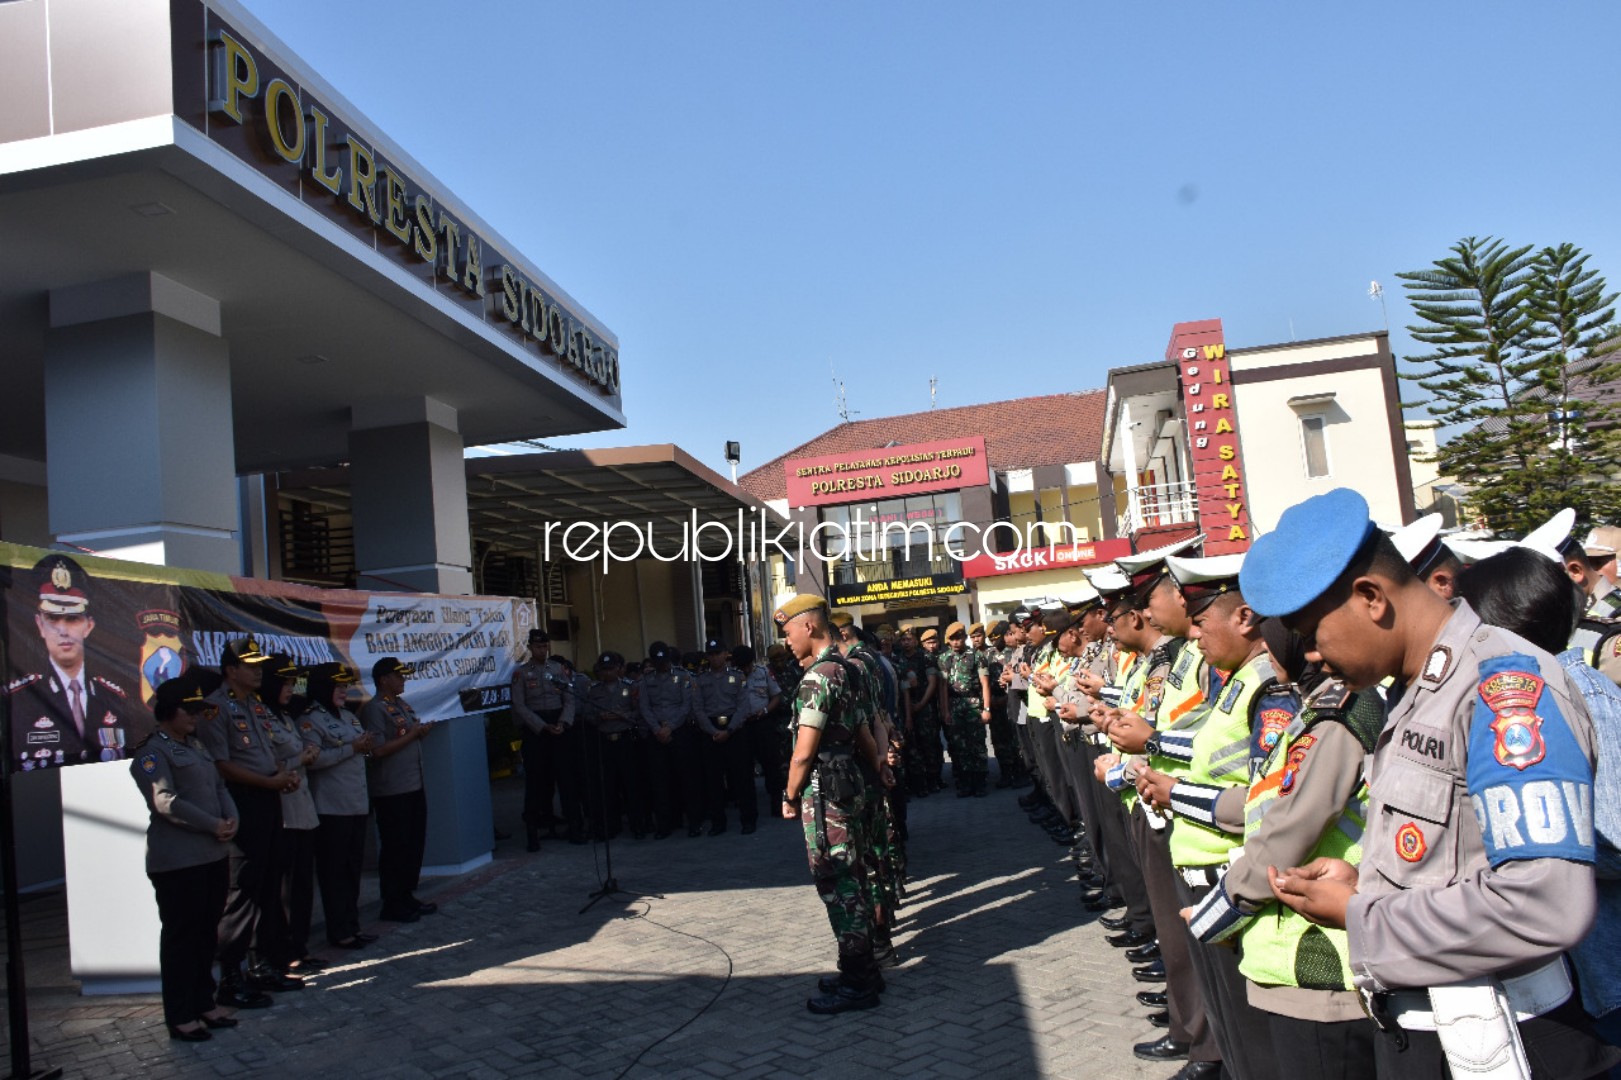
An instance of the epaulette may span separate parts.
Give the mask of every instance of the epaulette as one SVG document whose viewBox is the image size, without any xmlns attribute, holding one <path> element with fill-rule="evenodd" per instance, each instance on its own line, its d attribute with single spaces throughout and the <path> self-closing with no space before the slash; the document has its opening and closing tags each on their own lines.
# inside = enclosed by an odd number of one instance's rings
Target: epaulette
<svg viewBox="0 0 1621 1080">
<path fill-rule="evenodd" d="M 43 675 L 36 673 L 23 676 L 9 683 L 5 688 L 5 693 L 9 695 L 25 687 L 42 680 Z"/>
<path fill-rule="evenodd" d="M 1336 713 L 1344 711 L 1355 694 L 1339 679 L 1327 679 L 1305 697 L 1302 704 L 1304 708 L 1316 714 Z"/>
<path fill-rule="evenodd" d="M 127 697 L 126 691 L 120 686 L 101 676 L 92 676 L 92 682 L 98 684 L 121 697 Z"/>
</svg>

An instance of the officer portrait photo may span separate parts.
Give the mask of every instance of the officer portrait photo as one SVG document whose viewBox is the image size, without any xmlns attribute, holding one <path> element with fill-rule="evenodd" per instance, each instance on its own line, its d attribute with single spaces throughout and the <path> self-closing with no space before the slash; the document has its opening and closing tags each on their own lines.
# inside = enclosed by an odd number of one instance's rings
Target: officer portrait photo
<svg viewBox="0 0 1621 1080">
<path fill-rule="evenodd" d="M 88 573 L 71 557 L 54 552 L 38 562 L 30 575 L 19 573 L 15 589 L 29 591 L 28 605 L 32 610 L 32 625 L 40 643 L 37 660 L 21 628 L 13 626 L 12 644 L 19 654 L 18 666 L 24 672 L 7 684 L 13 770 L 22 771 L 125 758 L 154 730 L 154 720 L 140 701 L 133 672 L 109 665 L 104 651 L 87 660 L 87 648 L 96 627 Z"/>
</svg>

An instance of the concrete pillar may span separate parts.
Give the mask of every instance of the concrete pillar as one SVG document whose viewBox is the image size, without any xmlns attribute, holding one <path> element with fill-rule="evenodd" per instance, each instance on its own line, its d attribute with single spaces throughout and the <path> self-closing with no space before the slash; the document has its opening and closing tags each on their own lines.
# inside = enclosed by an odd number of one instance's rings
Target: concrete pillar
<svg viewBox="0 0 1621 1080">
<path fill-rule="evenodd" d="M 353 406 L 349 439 L 351 492 L 358 585 L 362 589 L 468 594 L 473 591 L 463 443 L 458 430 L 455 410 L 433 398 L 382 399 Z"/>
<path fill-rule="evenodd" d="M 433 398 L 373 400 L 353 406 L 349 439 L 351 488 L 358 588 L 377 591 L 470 594 L 473 588 L 463 445 L 455 410 Z M 489 861 L 494 844 L 484 716 L 468 716 L 442 721 L 424 744 L 423 758 L 429 815 L 423 874 L 457 874 Z"/>
<path fill-rule="evenodd" d="M 241 571 L 228 344 L 221 338 L 219 302 L 155 273 L 145 272 L 50 292 L 50 326 L 46 341 L 45 384 L 49 528 L 55 539 L 115 558 L 234 574 Z"/>
</svg>

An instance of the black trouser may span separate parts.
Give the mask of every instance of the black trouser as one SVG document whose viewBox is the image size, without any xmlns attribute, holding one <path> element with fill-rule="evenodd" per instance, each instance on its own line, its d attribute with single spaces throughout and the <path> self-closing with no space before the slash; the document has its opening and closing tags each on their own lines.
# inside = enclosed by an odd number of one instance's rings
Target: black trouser
<svg viewBox="0 0 1621 1080">
<path fill-rule="evenodd" d="M 1150 826 L 1145 806 L 1140 801 L 1131 809 L 1130 828 L 1154 920 L 1167 980 L 1166 989 L 1170 1018 L 1169 1035 L 1178 1041 L 1190 1043 L 1190 1061 L 1222 1061 L 1212 1024 L 1207 1021 L 1206 1004 L 1192 956 L 1195 944 L 1179 911 L 1186 905 L 1178 891 L 1180 880 L 1171 862 L 1169 850 L 1170 826 L 1157 830 Z M 1269 1037 L 1262 1045 L 1270 1049 Z M 1235 1077 L 1244 1075 L 1234 1071 Z"/>
<path fill-rule="evenodd" d="M 272 961 L 283 966 L 307 956 L 314 895 L 314 847 L 315 829 L 297 829 L 284 827 L 281 831 L 281 902 L 285 917 L 285 935 L 282 946 Z"/>
<path fill-rule="evenodd" d="M 1066 823 L 1073 824 L 1077 819 L 1075 802 L 1060 760 L 1058 722 L 1054 720 L 1039 720 L 1031 716 L 1027 724 L 1040 765 L 1044 790 L 1054 808 Z"/>
<path fill-rule="evenodd" d="M 1077 733 L 1070 749 L 1079 811 L 1086 826 L 1087 842 L 1093 857 L 1093 870 L 1109 881 L 1109 856 L 1105 850 L 1102 834 L 1104 829 L 1105 799 L 1118 802 L 1118 798 L 1096 779 L 1094 769 L 1099 749 L 1084 733 Z"/>
<path fill-rule="evenodd" d="M 690 722 L 672 732 L 669 743 L 663 743 L 654 738 L 647 742 L 655 810 L 660 831 L 671 831 L 684 819 L 689 828 L 696 828 L 703 817 L 704 797 L 702 755 L 704 735 Z"/>
<path fill-rule="evenodd" d="M 781 754 L 782 736 L 777 714 L 773 712 L 748 722 L 745 730 L 751 758 L 759 766 L 766 793 L 767 805 L 773 809 L 780 807 L 785 789 L 785 779 Z M 752 775 L 749 783 L 752 790 Z"/>
<path fill-rule="evenodd" d="M 377 818 L 379 887 L 384 913 L 414 911 L 417 905 L 415 894 L 419 882 L 426 837 L 426 799 L 423 790 L 373 797 L 372 804 Z"/>
<path fill-rule="evenodd" d="M 1272 1039 L 1272 1053 L 1275 1060 L 1289 1063 L 1289 1073 L 1318 1080 L 1373 1080 L 1377 1076 L 1374 1059 L 1374 1040 L 1379 1032 L 1371 1020 L 1362 1019 L 1334 1022 L 1319 1022 L 1266 1013 Z"/>
<path fill-rule="evenodd" d="M 1142 871 L 1131 835 L 1127 812 L 1118 794 L 1099 784 L 1102 793 L 1099 800 L 1099 822 L 1102 844 L 1106 854 L 1107 889 L 1126 903 L 1125 915 L 1131 931 L 1154 933 L 1155 926 Z"/>
<path fill-rule="evenodd" d="M 587 737 L 587 775 L 590 811 L 590 828 L 595 836 L 618 836 L 624 816 L 628 813 L 632 830 L 638 833 L 646 832 L 647 811 L 645 793 L 638 782 L 633 740 L 629 732 L 610 734 L 591 732 Z"/>
<path fill-rule="evenodd" d="M 1057 741 L 1057 755 L 1064 774 L 1064 780 L 1070 803 L 1075 813 L 1074 820 L 1079 823 L 1090 833 L 1094 827 L 1093 802 L 1088 799 L 1088 790 L 1094 786 L 1086 738 L 1078 728 L 1067 731 L 1061 722 L 1053 721 Z"/>
<path fill-rule="evenodd" d="M 559 820 L 554 812 L 557 783 L 557 754 L 559 737 L 544 731 L 536 732 L 523 725 L 521 729 L 520 753 L 524 774 L 524 796 L 523 819 L 527 828 L 533 830 L 552 826 Z M 554 723 L 560 718 L 562 709 L 540 711 L 537 715 L 546 723 Z"/>
<path fill-rule="evenodd" d="M 1568 1001 L 1543 1015 L 1520 1022 L 1519 1029 L 1533 1080 L 1558 1080 L 1599 1077 L 1621 1060 L 1621 1052 L 1605 1044 L 1592 1030 L 1591 1023 L 1582 1010 L 1575 992 Z M 1406 1032 L 1407 1046 L 1402 1051 L 1393 1036 L 1380 1034 L 1374 1040 L 1374 1054 L 1379 1080 L 1432 1080 L 1449 1076 L 1449 1069 L 1435 1032 Z"/>
<path fill-rule="evenodd" d="M 739 729 L 736 720 L 725 742 L 720 744 L 723 756 L 728 799 L 737 806 L 740 821 L 744 826 L 757 823 L 759 815 L 759 802 L 754 777 L 754 759 L 750 734 L 747 728 Z"/>
<path fill-rule="evenodd" d="M 322 903 L 327 941 L 331 944 L 349 940 L 360 931 L 359 902 L 365 835 L 369 815 L 323 815 L 314 837 L 315 865 Z"/>
<path fill-rule="evenodd" d="M 223 857 L 214 862 L 194 867 L 148 873 L 153 886 L 161 925 L 159 951 L 160 973 L 165 1021 L 171 1027 L 191 1023 L 215 1008 L 215 985 L 211 971 L 216 945 L 216 930 L 225 905 L 230 876 L 228 859 Z"/>
<path fill-rule="evenodd" d="M 1192 958 L 1226 1072 L 1246 1080 L 1281 1080 L 1280 1061 L 1273 1057 L 1269 1016 L 1249 1003 L 1245 979 L 1238 970 L 1239 954 L 1236 948 L 1193 941 L 1190 934 L 1184 933 L 1192 945 Z M 1213 884 L 1191 886 L 1179 873 L 1177 879 L 1179 902 L 1183 907 L 1196 907 L 1211 891 Z"/>
<path fill-rule="evenodd" d="M 745 824 L 758 819 L 758 804 L 754 794 L 752 766 L 746 732 L 727 728 L 724 741 L 706 733 L 702 733 L 702 772 L 705 803 L 711 826 L 724 829 L 727 820 L 728 787 L 733 791 L 740 804 L 740 818 Z"/>
<path fill-rule="evenodd" d="M 284 937 L 277 855 L 282 827 L 280 792 L 230 783 L 229 790 L 238 809 L 239 825 L 229 860 L 229 890 L 219 923 L 217 953 L 223 978 L 237 973 L 252 948 L 258 961 L 271 960 Z"/>
</svg>

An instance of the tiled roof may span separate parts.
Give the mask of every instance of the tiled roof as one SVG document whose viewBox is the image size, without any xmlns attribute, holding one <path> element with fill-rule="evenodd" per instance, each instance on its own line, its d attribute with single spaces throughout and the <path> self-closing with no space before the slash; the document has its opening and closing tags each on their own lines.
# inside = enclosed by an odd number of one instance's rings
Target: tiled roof
<svg viewBox="0 0 1621 1080">
<path fill-rule="evenodd" d="M 787 492 L 784 464 L 787 460 L 970 436 L 984 436 L 989 467 L 996 470 L 1087 462 L 1100 458 L 1107 392 L 1100 389 L 1016 399 L 846 422 L 742 475 L 737 483 L 747 492 L 760 500 L 783 499 Z"/>
</svg>

